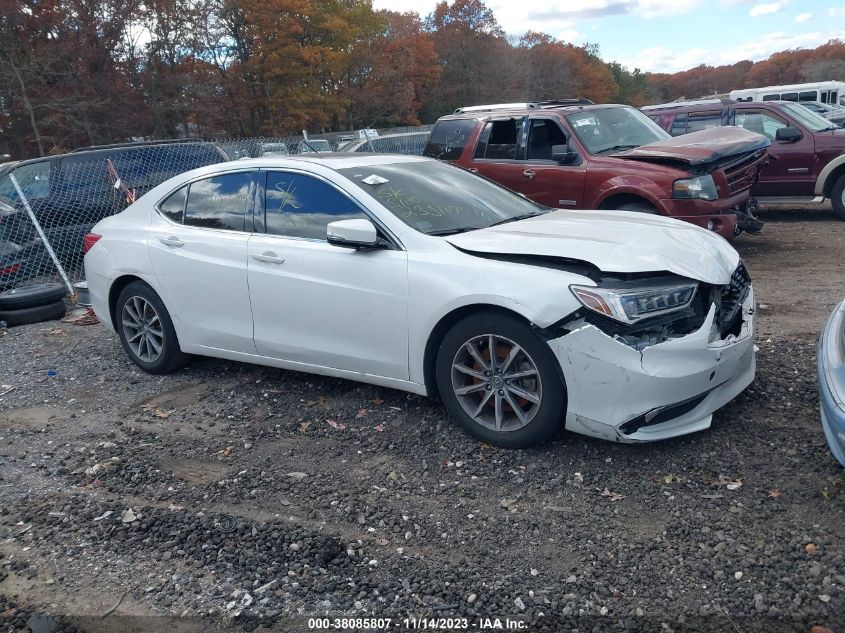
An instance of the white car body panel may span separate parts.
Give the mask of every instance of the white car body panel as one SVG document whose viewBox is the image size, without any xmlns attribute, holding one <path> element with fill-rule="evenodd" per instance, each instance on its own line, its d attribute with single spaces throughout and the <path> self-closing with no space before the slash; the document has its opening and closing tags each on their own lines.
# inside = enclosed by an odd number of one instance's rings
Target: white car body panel
<svg viewBox="0 0 845 633">
<path fill-rule="evenodd" d="M 256 349 L 253 337 L 252 315 L 247 280 L 247 248 L 250 234 L 230 231 L 175 225 L 153 211 L 148 231 L 148 252 L 153 271 L 162 289 L 161 295 L 171 314 L 184 351 L 201 354 L 202 348 L 228 350 L 254 354 Z M 180 241 L 182 246 L 169 246 L 161 243 L 173 239 Z M 202 283 L 204 279 L 212 280 L 212 283 Z"/>
<path fill-rule="evenodd" d="M 624 211 L 587 211 L 560 210 L 522 221 L 446 237 L 447 241 L 464 250 L 491 253 L 524 254 L 563 257 L 592 263 L 604 272 L 644 272 L 664 270 L 711 284 L 726 284 L 739 261 L 738 253 L 719 235 L 688 223 L 660 216 Z"/>
<path fill-rule="evenodd" d="M 358 251 L 312 240 L 255 234 L 249 241 L 249 290 L 252 301 L 255 344 L 259 355 L 408 381 L 408 281 L 406 252 L 393 250 Z M 259 261 L 254 257 L 272 254 L 284 259 L 283 263 Z"/>
<path fill-rule="evenodd" d="M 92 230 L 104 237 L 85 255 L 85 266 L 93 307 L 102 322 L 112 328 L 109 298 L 113 283 L 124 275 L 143 279 L 159 294 L 170 312 L 181 347 L 185 352 L 357 380 L 427 395 L 426 352 L 437 324 L 458 310 L 489 305 L 518 314 L 538 329 L 548 328 L 583 308 L 568 289 L 570 284 L 595 285 L 588 277 L 564 269 L 504 260 L 508 256 L 535 255 L 587 262 L 607 273 L 669 272 L 714 285 L 727 284 L 740 258 L 723 238 L 683 222 L 635 213 L 567 210 L 447 237 L 428 236 L 413 229 L 335 169 L 431 160 L 419 157 L 384 156 L 362 153 L 332 157 L 303 156 L 252 159 L 201 168 L 162 183 L 120 214 L 103 220 Z M 565 424 L 570 430 L 616 441 L 642 441 L 667 438 L 709 427 L 712 412 L 743 390 L 754 377 L 753 293 L 743 305 L 744 324 L 740 336 L 710 343 L 710 319 L 698 331 L 637 351 L 589 324 L 548 342 L 564 377 L 569 398 Z M 154 206 L 185 182 L 235 169 L 287 169 L 313 174 L 335 185 L 365 208 L 395 244 L 396 249 L 364 250 L 333 246 L 323 241 L 190 227 L 168 221 Z M 692 410 L 666 422 L 626 433 L 619 428 L 634 418 L 710 391 Z M 159 241 L 173 236 L 185 243 L 180 247 L 166 246 Z M 252 256 L 269 254 L 284 262 L 260 261 Z"/>
</svg>

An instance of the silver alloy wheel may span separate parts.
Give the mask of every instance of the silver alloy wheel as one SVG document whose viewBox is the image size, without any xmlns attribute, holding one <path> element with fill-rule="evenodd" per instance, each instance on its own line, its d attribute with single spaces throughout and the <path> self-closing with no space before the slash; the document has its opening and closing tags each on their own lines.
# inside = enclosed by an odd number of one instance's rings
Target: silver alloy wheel
<svg viewBox="0 0 845 633">
<path fill-rule="evenodd" d="M 124 304 L 121 317 L 123 331 L 127 344 L 135 356 L 144 362 L 151 363 L 157 360 L 162 352 L 164 344 L 164 335 L 160 318 L 153 305 L 144 297 L 132 296 Z"/>
<path fill-rule="evenodd" d="M 508 338 L 492 334 L 484 334 L 470 339 L 460 347 L 452 362 L 451 381 L 454 393 L 465 412 L 479 424 L 494 431 L 515 431 L 528 425 L 539 410 L 542 400 L 542 382 L 537 366 L 526 350 Z"/>
</svg>

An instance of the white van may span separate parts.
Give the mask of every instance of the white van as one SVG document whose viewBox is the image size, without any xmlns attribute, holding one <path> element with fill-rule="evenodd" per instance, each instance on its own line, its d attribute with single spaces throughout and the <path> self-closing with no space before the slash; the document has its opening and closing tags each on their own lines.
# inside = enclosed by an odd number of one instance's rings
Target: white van
<svg viewBox="0 0 845 633">
<path fill-rule="evenodd" d="M 820 82 L 744 89 L 731 91 L 729 97 L 737 101 L 814 101 L 826 104 L 834 104 L 845 105 L 845 82 L 833 81 Z"/>
</svg>

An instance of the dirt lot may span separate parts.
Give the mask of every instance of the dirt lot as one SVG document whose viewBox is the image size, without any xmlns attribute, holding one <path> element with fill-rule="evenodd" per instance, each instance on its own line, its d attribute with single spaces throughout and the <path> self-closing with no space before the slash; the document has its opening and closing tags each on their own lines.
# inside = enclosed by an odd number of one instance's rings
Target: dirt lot
<svg viewBox="0 0 845 633">
<path fill-rule="evenodd" d="M 438 402 L 350 382 L 206 359 L 171 377 L 142 375 L 125 357 L 115 336 L 100 328 L 49 323 L 12 329 L 0 339 L 0 610 L 0 630 L 20 630 L 34 613 L 54 616 L 32 623 L 39 631 L 242 630 L 311 631 L 305 616 L 393 617 L 393 630 L 410 630 L 403 617 L 469 618 L 468 628 L 479 630 L 478 616 L 520 619 L 528 631 L 801 631 L 820 624 L 837 633 L 845 632 L 845 473 L 826 448 L 818 417 L 815 359 L 817 335 L 832 307 L 845 295 L 845 226 L 828 211 L 769 210 L 764 235 L 736 241 L 754 279 L 759 304 L 758 379 L 743 395 L 715 416 L 713 429 L 680 440 L 644 446 L 615 445 L 562 432 L 550 446 L 528 451 L 503 451 L 480 445 L 448 422 Z M 344 630 L 377 630 L 355 622 Z"/>
</svg>

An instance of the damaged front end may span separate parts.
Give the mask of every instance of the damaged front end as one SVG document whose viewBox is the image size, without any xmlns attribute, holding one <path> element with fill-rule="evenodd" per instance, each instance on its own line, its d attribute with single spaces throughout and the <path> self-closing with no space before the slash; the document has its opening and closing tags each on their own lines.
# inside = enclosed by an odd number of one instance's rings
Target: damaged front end
<svg viewBox="0 0 845 633">
<path fill-rule="evenodd" d="M 567 429 L 617 441 L 644 441 L 666 438 L 708 428 L 712 412 L 736 396 L 754 379 L 754 301 L 750 277 L 741 261 L 726 285 L 706 284 L 675 275 L 600 276 L 595 286 L 576 286 L 571 289 L 584 307 L 543 332 L 561 364 L 568 389 Z"/>
</svg>

